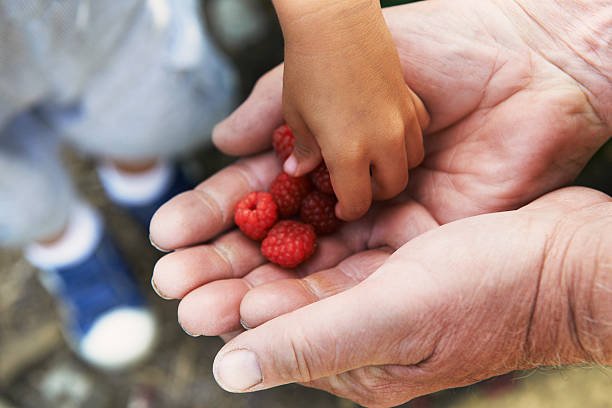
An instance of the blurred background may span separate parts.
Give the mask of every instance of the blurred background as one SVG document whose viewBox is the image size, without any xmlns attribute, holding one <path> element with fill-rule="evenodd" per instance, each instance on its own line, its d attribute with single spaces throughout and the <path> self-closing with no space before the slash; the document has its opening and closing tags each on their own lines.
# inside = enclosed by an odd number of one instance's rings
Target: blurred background
<svg viewBox="0 0 612 408">
<path fill-rule="evenodd" d="M 160 300 L 150 288 L 149 282 L 153 266 L 160 254 L 150 246 L 142 228 L 127 211 L 109 200 L 99 179 L 94 160 L 66 146 L 60 154 L 79 192 L 104 215 L 108 228 L 136 274 L 138 282 L 160 322 L 159 338 L 151 357 L 138 366 L 109 374 L 84 363 L 70 348 L 62 335 L 62 321 L 53 297 L 43 288 L 37 277 L 38 271 L 16 250 L 0 250 L 0 408 L 19 407 L 126 407 L 131 408 L 178 407 L 355 407 L 353 403 L 295 385 L 248 395 L 233 395 L 225 392 L 216 385 L 211 373 L 212 361 L 222 342 L 215 338 L 190 338 L 177 325 L 176 311 L 177 303 Z M 447 391 L 414 401 L 406 406 L 419 407 L 612 407 L 612 374 L 604 368 L 552 369 L 516 373 L 462 389 Z M 238 70 L 240 100 L 246 96 L 258 77 L 282 61 L 282 36 L 269 0 L 203 0 L 202 5 L 203 17 L 207 23 L 208 34 L 229 57 Z M 608 143 L 593 159 L 576 182 L 612 194 L 612 144 Z M 184 158 L 184 171 L 195 180 L 201 180 L 232 161 L 211 148 L 204 148 Z M 401 1 L 382 1 L 387 5 L 406 3 Z"/>
</svg>

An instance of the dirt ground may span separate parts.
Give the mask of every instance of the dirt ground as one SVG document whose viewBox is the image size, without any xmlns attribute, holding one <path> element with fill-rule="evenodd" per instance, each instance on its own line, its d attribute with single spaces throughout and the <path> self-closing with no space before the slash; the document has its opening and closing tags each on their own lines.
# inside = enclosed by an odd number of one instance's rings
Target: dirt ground
<svg viewBox="0 0 612 408">
<path fill-rule="evenodd" d="M 0 251 L 0 408 L 79 407 L 97 408 L 116 407 L 141 408 L 168 407 L 226 407 L 230 408 L 257 407 L 267 408 L 294 407 L 350 408 L 356 404 L 294 385 L 244 396 L 227 394 L 217 386 L 211 375 L 212 359 L 222 343 L 216 338 L 191 338 L 183 333 L 177 323 L 176 314 L 177 303 L 164 301 L 155 296 L 149 285 L 152 268 L 159 254 L 149 246 L 145 232 L 120 209 L 109 203 L 103 194 L 90 160 L 68 151 L 66 161 L 82 194 L 101 210 L 108 222 L 109 228 L 119 242 L 135 271 L 161 323 L 161 336 L 153 357 L 141 365 L 127 372 L 109 374 L 92 369 L 78 360 L 63 340 L 60 329 L 61 325 L 53 300 L 40 285 L 36 277 L 37 272 L 24 261 L 17 251 Z M 526 373 L 518 373 L 463 389 L 446 391 L 405 405 L 415 407 L 553 407 L 557 408 L 584 407 L 603 408 L 612 407 L 612 371 L 600 367 L 566 369 L 543 369 Z M 234 59 L 240 65 L 245 90 L 250 88 L 255 78 L 282 58 L 280 39 L 277 27 L 271 26 L 260 43 L 252 45 L 249 52 L 233 52 Z M 612 144 L 608 143 L 592 161 L 577 182 L 612 194 Z M 229 159 L 212 150 L 198 152 L 188 162 L 192 175 L 201 179 L 228 163 Z"/>
</svg>

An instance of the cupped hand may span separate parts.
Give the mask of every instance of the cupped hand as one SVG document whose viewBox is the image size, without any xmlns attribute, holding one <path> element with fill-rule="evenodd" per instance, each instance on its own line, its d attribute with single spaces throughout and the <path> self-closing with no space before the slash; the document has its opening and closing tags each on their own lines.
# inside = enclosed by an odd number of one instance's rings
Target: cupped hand
<svg viewBox="0 0 612 408">
<path fill-rule="evenodd" d="M 280 281 L 276 284 L 277 296 L 283 293 L 298 299 L 319 298 L 311 304 L 277 317 L 232 339 L 218 354 L 214 366 L 215 377 L 222 387 L 233 392 L 249 392 L 294 382 L 322 389 L 367 406 L 389 407 L 438 390 L 466 385 L 514 370 L 553 364 L 557 365 L 593 362 L 607 363 L 612 361 L 612 336 L 607 317 L 612 308 L 608 294 L 612 278 L 604 248 L 609 247 L 612 215 L 612 199 L 604 194 L 583 188 L 570 188 L 552 193 L 517 211 L 482 215 L 453 222 L 413 239 L 394 253 L 372 274 L 356 286 L 340 281 L 335 282 L 340 293 L 330 297 L 294 282 Z M 258 298 L 262 307 L 267 295 L 271 305 L 280 303 L 264 291 Z M 360 268 L 363 274 L 371 265 Z"/>
</svg>

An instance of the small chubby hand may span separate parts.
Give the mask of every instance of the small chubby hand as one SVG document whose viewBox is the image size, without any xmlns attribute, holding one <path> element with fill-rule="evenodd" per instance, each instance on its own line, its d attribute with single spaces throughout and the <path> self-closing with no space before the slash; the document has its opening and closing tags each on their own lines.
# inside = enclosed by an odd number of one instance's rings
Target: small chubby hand
<svg viewBox="0 0 612 408">
<path fill-rule="evenodd" d="M 349 222 L 364 215 L 373 200 L 385 200 L 396 196 L 404 190 L 408 182 L 409 170 L 420 164 L 424 157 L 423 132 L 429 121 L 427 111 L 418 96 L 406 85 L 397 50 L 382 15 L 379 2 L 374 0 L 308 1 L 283 0 L 275 2 L 285 39 L 283 110 L 285 120 L 296 136 L 294 152 L 284 163 L 284 171 L 296 177 L 311 172 L 323 159 L 328 168 L 338 201 L 335 215 Z"/>
</svg>

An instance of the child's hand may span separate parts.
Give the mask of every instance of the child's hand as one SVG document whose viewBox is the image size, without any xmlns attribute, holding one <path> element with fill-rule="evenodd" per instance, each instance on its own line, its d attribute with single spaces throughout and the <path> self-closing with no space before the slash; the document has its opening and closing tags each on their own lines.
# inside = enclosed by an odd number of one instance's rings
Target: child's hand
<svg viewBox="0 0 612 408">
<path fill-rule="evenodd" d="M 339 200 L 336 210 L 337 216 L 345 220 L 353 220 L 362 216 L 370 207 L 372 198 L 379 200 L 390 199 L 404 190 L 408 181 L 408 169 L 418 166 L 423 158 L 422 130 L 428 125 L 429 117 L 421 101 L 405 84 L 397 51 L 385 23 L 377 0 L 345 0 L 330 2 L 326 0 L 278 0 L 276 6 L 285 36 L 285 61 L 283 102 L 285 119 L 296 135 L 295 153 L 285 163 L 285 171 L 295 176 L 304 174 L 315 168 L 323 158 L 329 169 L 334 189 Z"/>
</svg>

